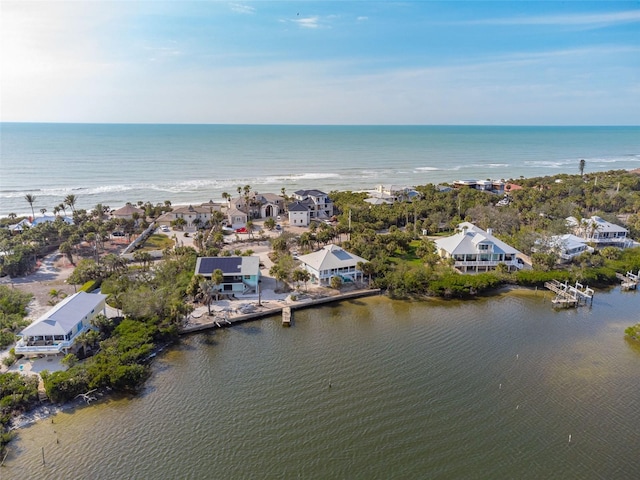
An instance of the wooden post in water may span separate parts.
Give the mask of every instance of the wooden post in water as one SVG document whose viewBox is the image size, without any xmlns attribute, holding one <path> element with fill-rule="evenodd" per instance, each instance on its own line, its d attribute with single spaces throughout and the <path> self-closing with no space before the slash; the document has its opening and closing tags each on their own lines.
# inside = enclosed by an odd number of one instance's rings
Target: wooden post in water
<svg viewBox="0 0 640 480">
<path fill-rule="evenodd" d="M 44 467 L 45 463 L 45 460 L 44 447 L 42 447 L 42 464 Z"/>
</svg>

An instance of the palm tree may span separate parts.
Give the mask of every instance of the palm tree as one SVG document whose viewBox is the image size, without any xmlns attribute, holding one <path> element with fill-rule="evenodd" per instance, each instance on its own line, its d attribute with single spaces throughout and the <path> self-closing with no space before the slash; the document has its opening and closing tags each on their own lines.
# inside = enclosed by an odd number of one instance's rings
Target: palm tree
<svg viewBox="0 0 640 480">
<path fill-rule="evenodd" d="M 45 208 L 41 208 L 40 211 L 43 216 L 46 214 L 44 213 L 48 210 Z"/>
<path fill-rule="evenodd" d="M 216 300 L 218 300 L 218 296 L 220 291 L 219 286 L 223 283 L 224 279 L 224 274 L 222 270 L 221 269 L 217 269 L 212 273 L 211 280 L 215 286 L 216 294 Z"/>
<path fill-rule="evenodd" d="M 32 218 L 35 218 L 35 215 L 33 205 L 36 199 L 36 196 L 31 194 L 26 194 L 24 198 L 30 205 L 32 212 Z"/>
<path fill-rule="evenodd" d="M 583 159 L 581 159 L 579 163 L 579 169 L 581 177 L 584 173 L 584 170 L 586 165 L 586 161 Z"/>
<path fill-rule="evenodd" d="M 66 204 L 62 203 L 58 205 L 58 208 L 63 211 L 64 216 L 66 216 L 66 210 L 65 205 Z"/>
<path fill-rule="evenodd" d="M 75 212 L 75 204 L 77 200 L 77 198 L 74 194 L 70 194 L 66 196 L 64 200 L 64 204 L 68 205 L 71 208 L 72 212 Z"/>
</svg>

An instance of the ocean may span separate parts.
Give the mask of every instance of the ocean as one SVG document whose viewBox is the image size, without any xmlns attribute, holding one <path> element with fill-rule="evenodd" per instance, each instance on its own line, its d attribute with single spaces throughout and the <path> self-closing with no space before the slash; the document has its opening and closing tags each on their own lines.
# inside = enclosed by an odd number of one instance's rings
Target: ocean
<svg viewBox="0 0 640 480">
<path fill-rule="evenodd" d="M 169 199 L 173 204 L 201 203 L 211 200 L 220 201 L 223 192 L 234 194 L 238 188 L 249 184 L 254 191 L 280 193 L 283 187 L 288 194 L 298 189 L 343 190 L 372 190 L 378 185 L 412 186 L 466 179 L 513 179 L 562 173 L 577 174 L 580 159 L 586 160 L 586 172 L 640 168 L 640 127 L 515 127 L 493 126 L 354 126 L 66 124 L 0 123 L 0 216 L 30 214 L 30 207 L 24 196 L 29 193 L 35 196 L 34 210 L 47 209 L 48 214 L 70 193 L 77 197 L 76 207 L 89 209 L 100 203 L 116 209 L 128 202 L 149 201 L 155 204 Z"/>
</svg>

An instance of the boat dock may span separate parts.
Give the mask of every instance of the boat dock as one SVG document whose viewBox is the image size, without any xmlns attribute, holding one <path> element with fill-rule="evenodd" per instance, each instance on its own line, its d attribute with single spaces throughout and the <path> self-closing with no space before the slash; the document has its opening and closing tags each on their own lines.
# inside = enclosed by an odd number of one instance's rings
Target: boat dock
<svg viewBox="0 0 640 480">
<path fill-rule="evenodd" d="M 291 326 L 292 320 L 292 314 L 291 307 L 284 307 L 282 310 L 282 325 L 285 326 Z"/>
<path fill-rule="evenodd" d="M 576 282 L 575 286 L 567 284 L 568 282 L 562 283 L 556 280 L 545 282 L 545 287 L 555 293 L 556 297 L 551 301 L 555 307 L 577 307 L 581 305 L 592 305 L 593 302 L 594 290 L 581 284 Z"/>
<path fill-rule="evenodd" d="M 293 317 L 293 311 L 296 310 L 358 298 L 377 295 L 381 293 L 381 289 L 368 289 L 364 290 L 359 290 L 347 293 L 302 301 L 297 302 L 290 305 L 273 308 L 268 308 L 255 312 L 236 316 L 214 317 L 210 321 L 185 326 L 181 328 L 179 333 L 183 335 L 213 329 L 230 327 L 236 324 L 257 320 L 269 317 L 282 316 L 283 325 L 285 325 L 285 310 L 289 310 L 289 326 Z"/>
<path fill-rule="evenodd" d="M 621 290 L 636 290 L 640 281 L 640 269 L 637 275 L 632 272 L 628 271 L 625 275 L 618 273 L 616 273 L 616 277 L 621 281 Z"/>
</svg>

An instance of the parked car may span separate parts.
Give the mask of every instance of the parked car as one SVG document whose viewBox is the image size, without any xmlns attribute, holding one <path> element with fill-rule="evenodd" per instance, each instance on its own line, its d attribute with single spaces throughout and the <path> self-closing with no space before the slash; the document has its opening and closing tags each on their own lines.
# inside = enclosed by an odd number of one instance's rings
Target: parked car
<svg viewBox="0 0 640 480">
<path fill-rule="evenodd" d="M 276 224 L 275 229 L 278 231 L 280 231 L 282 228 L 280 224 Z"/>
<path fill-rule="evenodd" d="M 170 232 L 170 230 L 168 226 L 164 225 L 160 228 L 161 231 L 167 233 L 165 232 Z"/>
</svg>

